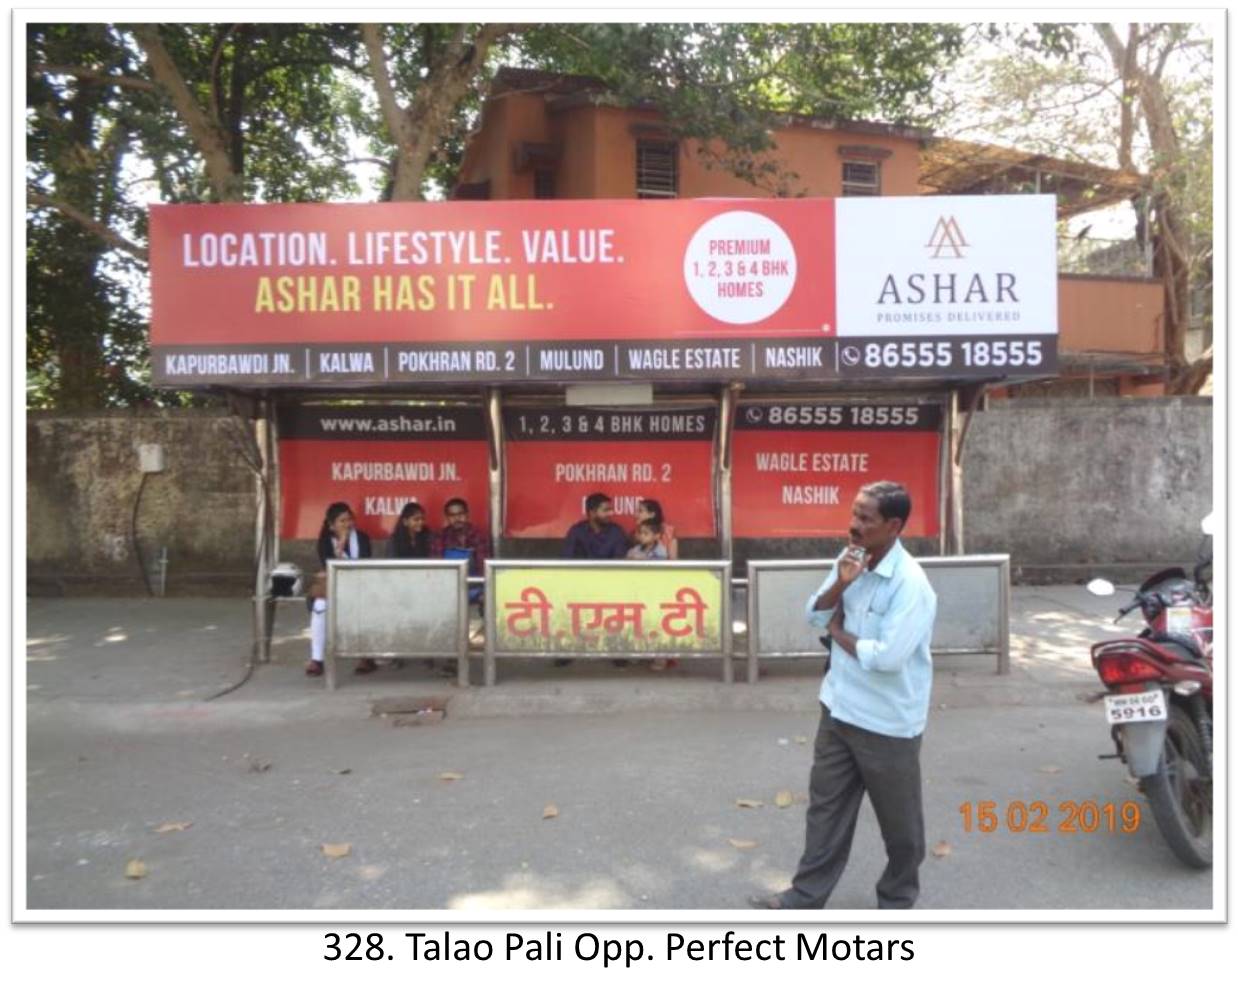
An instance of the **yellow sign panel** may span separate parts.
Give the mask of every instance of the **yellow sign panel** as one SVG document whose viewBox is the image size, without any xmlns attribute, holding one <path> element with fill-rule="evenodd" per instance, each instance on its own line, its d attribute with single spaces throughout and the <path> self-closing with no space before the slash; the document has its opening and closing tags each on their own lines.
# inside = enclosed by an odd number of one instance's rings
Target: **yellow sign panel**
<svg viewBox="0 0 1238 996">
<path fill-rule="evenodd" d="M 496 568 L 495 577 L 496 650 L 508 653 L 558 652 L 576 654 L 595 651 L 616 654 L 651 653 L 722 653 L 723 583 L 721 570 L 654 566 L 641 569 L 612 569 L 557 567 L 548 565 L 535 568 Z"/>
</svg>

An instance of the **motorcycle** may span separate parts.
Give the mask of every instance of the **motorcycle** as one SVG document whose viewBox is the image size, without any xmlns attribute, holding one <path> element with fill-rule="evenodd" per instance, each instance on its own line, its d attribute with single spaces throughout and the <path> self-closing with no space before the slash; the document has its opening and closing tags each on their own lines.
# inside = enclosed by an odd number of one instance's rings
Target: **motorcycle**
<svg viewBox="0 0 1238 996">
<path fill-rule="evenodd" d="M 1182 568 L 1170 568 L 1151 575 L 1134 593 L 1133 599 L 1120 611 L 1115 622 L 1139 608 L 1147 626 L 1137 636 L 1106 640 L 1091 647 L 1092 662 L 1107 693 L 1102 695 L 1116 753 L 1099 757 L 1122 759 L 1146 796 L 1156 824 L 1176 857 L 1191 868 L 1206 868 L 1212 864 L 1212 671 L 1211 514 L 1202 523 L 1204 535 L 1191 580 Z M 1097 578 L 1086 586 L 1094 595 L 1111 596 L 1118 590 L 1111 582 Z"/>
</svg>

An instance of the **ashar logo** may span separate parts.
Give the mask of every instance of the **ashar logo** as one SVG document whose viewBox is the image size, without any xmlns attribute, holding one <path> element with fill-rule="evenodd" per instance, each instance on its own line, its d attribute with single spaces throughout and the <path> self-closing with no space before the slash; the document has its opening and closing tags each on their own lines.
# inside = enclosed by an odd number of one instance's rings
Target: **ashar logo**
<svg viewBox="0 0 1238 996">
<path fill-rule="evenodd" d="M 954 258 L 963 258 L 963 249 L 969 246 L 954 216 L 947 217 L 943 215 L 939 217 L 928 242 L 925 247 L 934 250 L 930 258 L 936 259 L 941 257 L 943 253 L 952 252 Z"/>
<path fill-rule="evenodd" d="M 970 247 L 955 216 L 942 214 L 938 219 L 925 248 L 931 250 L 927 258 L 942 261 L 937 267 L 929 267 L 932 272 L 886 273 L 875 303 L 879 305 L 939 305 L 1018 304 L 1020 299 L 1016 290 L 1016 273 L 1008 271 L 958 271 L 950 264 L 964 258 L 964 250 Z"/>
</svg>

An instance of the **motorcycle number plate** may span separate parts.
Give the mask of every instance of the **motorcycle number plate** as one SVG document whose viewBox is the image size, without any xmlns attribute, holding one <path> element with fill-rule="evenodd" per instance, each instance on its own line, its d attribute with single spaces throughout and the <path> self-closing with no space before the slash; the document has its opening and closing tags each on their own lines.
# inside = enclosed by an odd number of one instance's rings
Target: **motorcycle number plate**
<svg viewBox="0 0 1238 996">
<path fill-rule="evenodd" d="M 1163 721 L 1167 719 L 1167 711 L 1164 692 L 1160 688 L 1139 693 L 1105 696 L 1104 701 L 1107 719 L 1110 725 L 1138 722 Z"/>
</svg>

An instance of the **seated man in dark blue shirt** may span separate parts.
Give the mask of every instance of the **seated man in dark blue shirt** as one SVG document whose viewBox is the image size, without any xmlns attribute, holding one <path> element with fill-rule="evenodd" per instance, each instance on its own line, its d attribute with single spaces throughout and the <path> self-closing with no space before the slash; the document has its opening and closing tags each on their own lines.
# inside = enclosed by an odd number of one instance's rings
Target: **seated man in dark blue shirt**
<svg viewBox="0 0 1238 996">
<path fill-rule="evenodd" d="M 603 493 L 595 493 L 588 496 L 585 503 L 586 518 L 570 528 L 566 536 L 562 555 L 563 559 L 625 559 L 629 543 L 623 530 L 612 521 L 613 509 L 611 499 Z"/>
<path fill-rule="evenodd" d="M 625 559 L 630 544 L 624 531 L 612 521 L 613 507 L 610 497 L 602 493 L 593 493 L 586 498 L 585 506 L 586 518 L 570 528 L 565 538 L 562 557 L 566 559 L 587 559 L 592 560 Z M 571 658 L 558 658 L 554 665 L 561 667 L 571 663 Z M 627 664 L 627 660 L 614 660 L 614 664 L 621 667 Z"/>
</svg>

